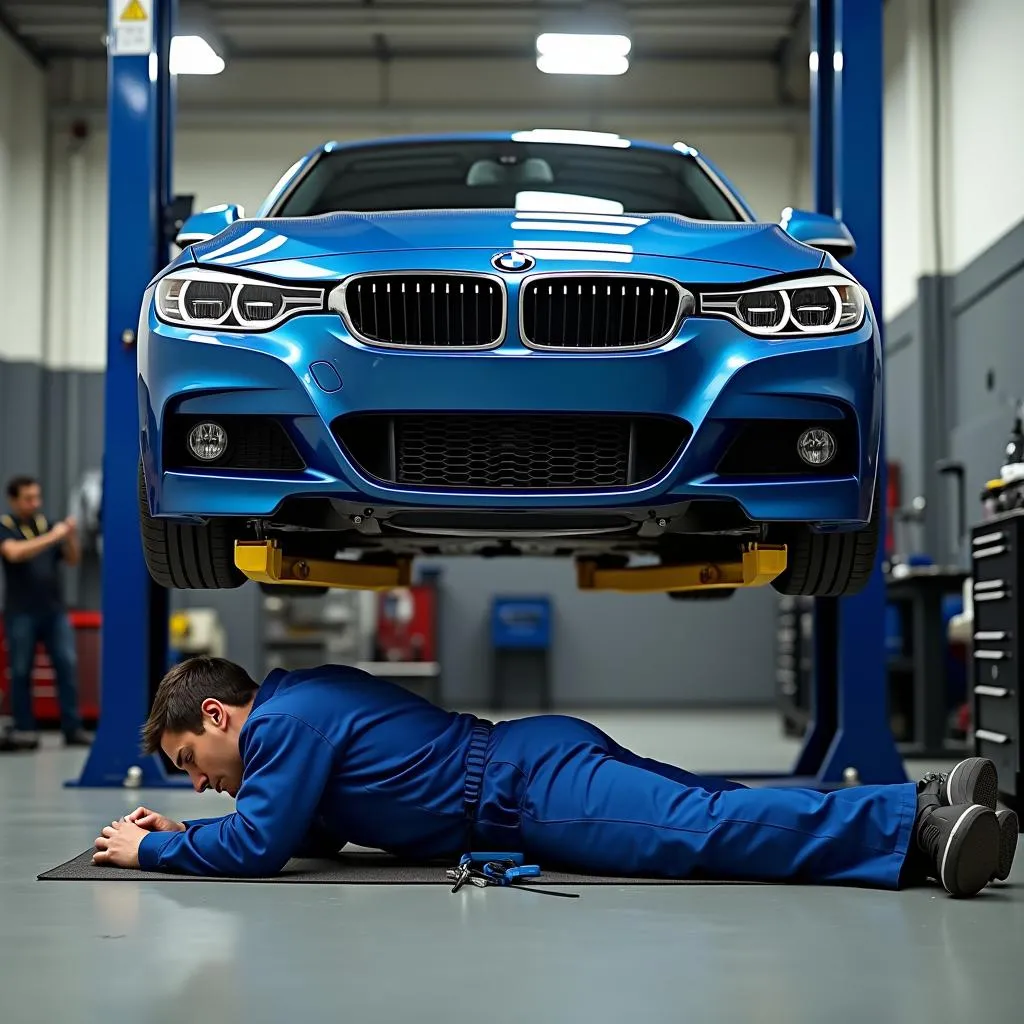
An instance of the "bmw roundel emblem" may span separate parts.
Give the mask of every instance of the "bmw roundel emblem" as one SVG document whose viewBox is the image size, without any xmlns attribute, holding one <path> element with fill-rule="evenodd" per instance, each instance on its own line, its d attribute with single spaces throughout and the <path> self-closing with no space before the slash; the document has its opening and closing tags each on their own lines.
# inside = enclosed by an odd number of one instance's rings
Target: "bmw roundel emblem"
<svg viewBox="0 0 1024 1024">
<path fill-rule="evenodd" d="M 536 262 L 534 258 L 522 251 L 507 251 L 495 255 L 490 262 L 497 269 L 509 272 L 524 272 L 533 268 Z"/>
</svg>

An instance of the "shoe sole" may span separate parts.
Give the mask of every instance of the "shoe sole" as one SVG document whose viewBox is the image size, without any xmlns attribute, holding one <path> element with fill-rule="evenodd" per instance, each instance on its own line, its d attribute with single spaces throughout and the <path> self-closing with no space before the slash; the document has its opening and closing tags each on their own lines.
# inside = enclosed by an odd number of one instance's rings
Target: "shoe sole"
<svg viewBox="0 0 1024 1024">
<path fill-rule="evenodd" d="M 949 894 L 955 896 L 974 896 L 986 886 L 998 869 L 1000 844 L 1000 827 L 994 811 L 982 805 L 972 805 L 963 812 L 954 824 L 944 849 L 940 867 L 940 882 Z"/>
<path fill-rule="evenodd" d="M 1003 881 L 1007 879 L 1011 870 L 1018 843 L 1019 831 L 1019 822 L 1017 814 L 1009 809 L 997 812 L 1000 844 L 998 866 L 993 880 Z"/>
<path fill-rule="evenodd" d="M 946 800 L 949 805 L 970 804 L 978 804 L 993 810 L 997 808 L 998 792 L 998 776 L 996 766 L 989 758 L 973 757 L 964 760 L 955 765 L 946 780 Z"/>
</svg>

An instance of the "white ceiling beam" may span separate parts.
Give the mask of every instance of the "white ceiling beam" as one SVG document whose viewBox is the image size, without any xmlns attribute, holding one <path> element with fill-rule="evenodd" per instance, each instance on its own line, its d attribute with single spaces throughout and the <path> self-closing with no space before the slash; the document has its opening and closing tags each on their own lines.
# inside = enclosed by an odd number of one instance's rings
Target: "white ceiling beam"
<svg viewBox="0 0 1024 1024">
<path fill-rule="evenodd" d="M 214 127 L 226 130 L 241 127 L 304 127 L 334 124 L 340 130 L 347 127 L 401 128 L 435 121 L 452 128 L 459 125 L 478 126 L 483 122 L 520 125 L 564 123 L 590 127 L 596 122 L 603 124 L 626 123 L 642 124 L 648 132 L 658 125 L 668 132 L 716 128 L 736 130 L 746 128 L 792 130 L 804 130 L 807 124 L 807 110 L 801 106 L 693 106 L 679 105 L 663 109 L 652 107 L 619 108 L 604 106 L 597 112 L 587 106 L 556 108 L 529 108 L 488 104 L 482 107 L 435 105 L 421 107 L 362 105 L 324 106 L 303 104 L 299 106 L 275 106 L 242 107 L 222 105 L 207 108 L 181 107 L 175 120 L 182 127 Z M 101 124 L 107 118 L 104 106 L 97 104 L 64 104 L 52 106 L 49 112 L 51 123 L 61 125 L 80 120 Z"/>
</svg>

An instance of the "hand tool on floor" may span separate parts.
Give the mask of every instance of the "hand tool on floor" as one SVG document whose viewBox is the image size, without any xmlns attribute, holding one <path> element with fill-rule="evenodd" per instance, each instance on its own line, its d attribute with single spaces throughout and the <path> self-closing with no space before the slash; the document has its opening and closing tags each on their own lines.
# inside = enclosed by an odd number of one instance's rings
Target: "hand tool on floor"
<svg viewBox="0 0 1024 1024">
<path fill-rule="evenodd" d="M 455 894 L 468 880 L 480 887 L 494 886 L 510 888 L 522 888 L 543 894 L 569 898 L 579 898 L 579 893 L 565 893 L 519 885 L 520 880 L 541 876 L 540 865 L 526 865 L 524 855 L 519 853 L 474 852 L 462 855 L 458 867 L 446 871 L 447 878 L 456 882 L 451 891 Z"/>
</svg>

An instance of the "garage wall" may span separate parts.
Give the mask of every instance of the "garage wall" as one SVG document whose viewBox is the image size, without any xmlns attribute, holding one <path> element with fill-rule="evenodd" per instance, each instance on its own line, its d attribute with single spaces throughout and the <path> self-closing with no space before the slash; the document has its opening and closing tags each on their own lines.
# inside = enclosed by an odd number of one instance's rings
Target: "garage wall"
<svg viewBox="0 0 1024 1024">
<path fill-rule="evenodd" d="M 3 298 L 4 322 L 0 335 L 0 356 L 6 360 L 38 360 L 42 351 L 43 316 L 44 188 L 46 153 L 46 83 L 44 74 L 0 28 L 0 294 Z"/>
<path fill-rule="evenodd" d="M 945 18 L 943 45 L 949 57 L 942 104 L 944 161 L 947 165 L 945 187 L 950 218 L 948 241 L 948 267 L 955 272 L 961 271 L 1004 236 L 1008 227 L 1024 219 L 1024 188 L 1021 183 L 1021 169 L 1024 164 L 1024 133 L 1020 129 L 1024 92 L 1024 70 L 1020 57 L 1020 40 L 1024 35 L 1024 5 L 1017 0 L 953 0 L 942 5 Z"/>
<path fill-rule="evenodd" d="M 1012 424 L 1013 404 L 1024 399 L 1024 348 L 1021 344 L 1020 311 L 1024 298 L 1024 188 L 1020 180 L 1024 161 L 1024 133 L 1020 129 L 1020 112 L 1024 107 L 1024 72 L 1017 43 L 1024 32 L 1024 6 L 1013 0 L 957 0 L 951 3 L 947 30 L 950 57 L 945 95 L 944 151 L 948 161 L 946 188 L 949 197 L 948 262 L 953 275 L 946 302 L 950 310 L 947 396 L 951 454 L 967 463 L 968 506 L 972 514 L 978 510 L 977 495 L 986 480 L 998 475 L 1003 447 Z"/>
<path fill-rule="evenodd" d="M 739 593 L 727 602 L 678 602 L 659 594 L 580 593 L 576 590 L 572 562 L 552 559 L 514 559 L 482 561 L 443 559 L 429 562 L 442 570 L 443 603 L 441 639 L 445 700 L 462 708 L 486 705 L 491 667 L 489 615 L 491 596 L 550 595 L 553 611 L 552 679 L 554 704 L 561 708 L 757 705 L 775 702 L 774 660 L 776 595 L 770 588 Z"/>
<path fill-rule="evenodd" d="M 1024 7 L 1013 0 L 891 0 L 886 6 L 886 41 L 884 305 L 887 322 L 887 378 L 888 454 L 904 466 L 904 501 L 924 493 L 930 505 L 925 528 L 911 533 L 912 546 L 942 560 L 961 557 L 954 514 L 956 491 L 951 480 L 942 481 L 933 468 L 938 458 L 955 457 L 965 461 L 968 522 L 978 514 L 977 495 L 985 480 L 997 475 L 1002 448 L 1012 422 L 1013 403 L 1024 397 L 1024 356 L 1020 347 L 1017 310 L 1024 299 L 1024 194 L 1018 174 L 1024 154 L 1024 139 L 1014 119 L 1024 103 L 1024 69 L 1012 49 L 1024 27 Z"/>
<path fill-rule="evenodd" d="M 35 429 L 24 430 L 35 423 L 42 387 L 44 247 L 45 231 L 44 190 L 46 148 L 45 75 L 0 28 L 0 307 L 4 310 L 0 336 L 0 471 L 19 463 L 32 467 L 39 462 L 39 442 Z"/>
<path fill-rule="evenodd" d="M 43 367 L 44 327 L 44 279 L 46 128 L 46 76 L 0 28 L 0 309 L 4 310 L 0 331 L 0 485 L 18 471 L 39 472 L 44 447 L 40 434 L 42 400 L 46 392 Z M 0 491 L 0 503 L 6 504 Z"/>
</svg>

